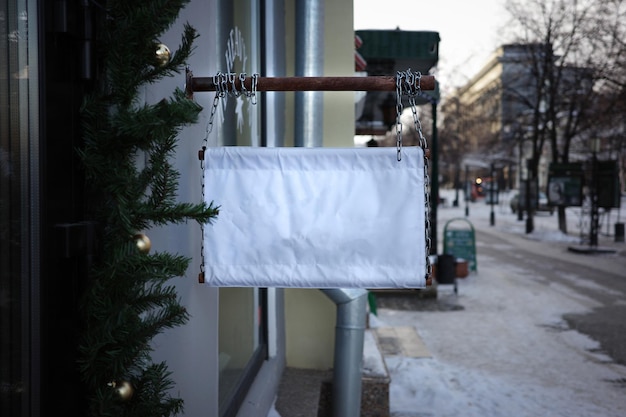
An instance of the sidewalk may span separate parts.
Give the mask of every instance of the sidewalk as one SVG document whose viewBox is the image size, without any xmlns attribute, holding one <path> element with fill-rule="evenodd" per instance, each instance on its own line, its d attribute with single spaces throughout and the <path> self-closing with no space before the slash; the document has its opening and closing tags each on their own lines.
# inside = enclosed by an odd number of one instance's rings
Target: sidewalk
<svg viewBox="0 0 626 417">
<path fill-rule="evenodd" d="M 584 313 L 595 307 L 595 301 L 565 288 L 550 286 L 538 279 L 529 279 L 528 271 L 503 265 L 496 259 L 480 255 L 479 243 L 478 272 L 458 281 L 458 297 L 449 289 L 439 288 L 437 304 L 458 307 L 403 310 L 381 307 L 371 325 L 384 329 L 414 327 L 421 341 L 431 356 L 416 358 L 400 354 L 384 356 L 391 376 L 390 405 L 392 417 L 493 416 L 573 416 L 616 417 L 626 415 L 626 369 L 601 352 L 597 342 L 569 327 L 562 317 L 566 313 Z M 577 260 L 583 264 L 593 262 L 598 268 L 622 274 L 626 263 L 626 245 L 610 241 L 610 237 L 600 236 L 600 245 L 615 248 L 615 254 L 610 256 L 567 253 L 566 246 L 578 244 L 578 236 L 563 236 L 556 228 L 556 215 L 540 214 L 535 219 L 535 233 L 529 236 L 524 234 L 524 224 L 502 206 L 496 207 L 496 226 L 489 225 L 490 207 L 478 201 L 470 206 L 470 220 L 478 231 L 504 236 L 538 253 Z M 440 235 L 447 219 L 464 216 L 464 207 L 439 208 Z"/>
</svg>

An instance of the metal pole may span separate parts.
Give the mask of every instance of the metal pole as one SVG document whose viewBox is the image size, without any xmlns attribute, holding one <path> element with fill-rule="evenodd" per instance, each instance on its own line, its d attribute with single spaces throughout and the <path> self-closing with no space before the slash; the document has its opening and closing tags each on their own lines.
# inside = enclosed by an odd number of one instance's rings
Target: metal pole
<svg viewBox="0 0 626 417">
<path fill-rule="evenodd" d="M 295 72 L 298 77 L 318 77 L 324 74 L 324 0 L 296 0 L 296 53 Z M 295 98 L 294 127 L 294 147 L 318 147 L 323 146 L 323 92 L 308 90 L 296 90 Z M 261 91 L 258 85 L 256 90 Z M 257 84 L 265 84 L 264 81 Z"/>
<path fill-rule="evenodd" d="M 517 193 L 517 220 L 521 221 L 524 220 L 524 207 L 522 201 L 522 185 L 524 185 L 522 175 L 524 171 L 522 164 L 523 158 L 522 160 L 522 156 L 523 146 L 524 142 L 520 140 L 519 147 L 519 170 L 517 174 L 519 186 L 519 189 Z M 526 181 L 528 181 L 528 173 L 526 173 Z"/>
<path fill-rule="evenodd" d="M 431 225 L 431 255 L 437 254 L 438 247 L 437 232 L 437 211 L 439 200 L 439 183 L 438 178 L 439 174 L 438 163 L 438 153 L 437 120 L 437 103 L 433 101 L 432 104 L 432 122 L 431 159 L 432 157 L 431 166 L 431 217 L 430 221 Z"/>
<path fill-rule="evenodd" d="M 460 168 L 458 164 L 455 167 L 455 178 L 454 182 L 455 186 L 455 198 L 453 202 L 453 207 L 458 207 L 459 205 L 459 196 L 460 176 Z"/>
<path fill-rule="evenodd" d="M 396 91 L 396 76 L 345 77 L 258 77 L 256 91 Z M 191 71 L 187 70 L 186 84 L 185 88 L 188 96 L 192 97 L 194 92 L 216 91 L 216 87 L 213 81 L 213 77 L 194 77 Z M 435 89 L 435 77 L 431 75 L 422 75 L 420 83 L 421 90 L 430 91 Z M 245 77 L 244 86 L 247 91 L 252 91 L 252 77 Z M 241 91 L 241 82 L 237 76 L 234 83 L 236 90 Z M 230 82 L 226 87 L 231 90 Z"/>
<path fill-rule="evenodd" d="M 332 417 L 353 416 L 360 417 L 362 386 L 362 364 L 367 298 L 367 291 L 363 289 L 327 289 L 322 291 L 337 305 L 333 377 L 332 400 Z M 296 74 L 302 76 L 316 76 L 323 74 L 324 32 L 324 0 L 296 0 Z M 322 146 L 323 120 L 323 95 L 312 88 L 295 90 L 295 127 L 294 146 L 315 147 Z M 308 78 L 300 76 L 293 85 L 302 85 L 302 81 L 324 80 L 323 77 Z M 267 82 L 259 80 L 257 89 L 267 87 Z M 285 84 L 284 80 L 276 85 Z"/>
<path fill-rule="evenodd" d="M 334 361 L 332 396 L 332 417 L 359 417 L 361 408 L 363 348 L 366 323 L 367 303 L 367 290 L 361 289 L 324 289 L 323 291 L 337 306 L 336 321 Z"/>
<path fill-rule="evenodd" d="M 495 218 L 494 205 L 496 197 L 496 193 L 495 186 L 496 186 L 495 179 L 495 167 L 493 162 L 491 165 L 491 181 L 489 191 L 491 211 L 490 214 L 490 225 L 493 226 L 495 225 Z"/>
<path fill-rule="evenodd" d="M 534 182 L 535 178 L 534 171 L 534 164 L 532 159 L 527 159 L 527 170 L 526 193 L 526 199 L 525 203 L 527 215 L 526 222 L 526 234 L 532 233 L 534 229 L 533 213 L 532 200 L 532 193 Z"/>
<path fill-rule="evenodd" d="M 524 170 L 523 167 L 523 160 L 522 156 L 523 148 L 523 141 L 520 140 L 519 146 L 518 175 L 518 180 L 519 188 L 518 186 L 517 213 L 517 220 L 522 222 L 523 218 L 523 203 L 521 198 L 522 194 L 523 177 L 522 174 Z M 527 179 L 527 174 L 526 177 Z"/>
<path fill-rule="evenodd" d="M 464 185 L 465 193 L 465 200 L 466 204 L 465 209 L 465 217 L 469 217 L 469 202 L 471 198 L 471 191 L 472 193 L 471 187 L 469 183 L 469 168 L 467 164 L 465 167 L 465 187 Z"/>
<path fill-rule="evenodd" d="M 596 145 L 594 144 L 592 152 L 592 170 L 591 193 L 591 204 L 590 240 L 589 240 L 591 248 L 596 248 L 598 244 L 599 212 L 598 211 L 598 166 Z"/>
</svg>

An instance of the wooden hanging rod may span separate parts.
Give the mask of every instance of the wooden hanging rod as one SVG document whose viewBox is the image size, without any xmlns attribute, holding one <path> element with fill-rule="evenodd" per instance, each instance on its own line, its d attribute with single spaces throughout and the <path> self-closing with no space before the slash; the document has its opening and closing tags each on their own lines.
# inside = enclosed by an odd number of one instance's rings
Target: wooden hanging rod
<svg viewBox="0 0 626 417">
<path fill-rule="evenodd" d="M 369 76 L 367 77 L 258 77 L 256 91 L 372 91 L 396 91 L 396 76 Z M 217 91 L 213 82 L 213 77 L 193 77 L 192 71 L 187 71 L 186 80 L 186 92 L 188 97 L 193 97 L 193 92 Z M 435 90 L 435 77 L 431 75 L 422 75 L 420 81 L 421 90 Z M 244 86 L 247 91 L 252 91 L 252 77 L 245 77 Z M 237 76 L 234 83 L 237 90 L 241 91 L 241 82 Z"/>
</svg>

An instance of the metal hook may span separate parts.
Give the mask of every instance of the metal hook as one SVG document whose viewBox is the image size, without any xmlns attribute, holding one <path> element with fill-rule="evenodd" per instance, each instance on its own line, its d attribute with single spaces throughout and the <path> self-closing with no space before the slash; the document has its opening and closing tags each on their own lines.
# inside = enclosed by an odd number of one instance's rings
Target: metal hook
<svg viewBox="0 0 626 417">
<path fill-rule="evenodd" d="M 244 83 L 246 78 L 246 73 L 244 72 L 245 73 L 240 73 L 239 78 L 240 81 L 242 94 L 243 94 L 247 97 L 249 97 L 249 93 Z"/>
<path fill-rule="evenodd" d="M 251 104 L 256 106 L 257 102 L 257 98 L 256 97 L 258 82 L 259 75 L 260 74 L 256 73 L 252 75 L 251 80 L 251 90 L 252 90 L 249 97 L 251 100 Z"/>
</svg>

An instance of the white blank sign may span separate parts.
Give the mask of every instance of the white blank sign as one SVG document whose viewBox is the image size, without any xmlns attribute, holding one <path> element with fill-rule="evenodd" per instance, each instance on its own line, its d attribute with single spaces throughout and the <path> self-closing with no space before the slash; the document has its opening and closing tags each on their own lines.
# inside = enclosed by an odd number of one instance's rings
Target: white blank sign
<svg viewBox="0 0 626 417">
<path fill-rule="evenodd" d="M 210 286 L 237 287 L 358 288 L 421 288 L 425 286 L 426 263 L 425 238 L 424 163 L 421 147 L 403 147 L 401 161 L 397 161 L 396 148 L 288 148 L 220 147 L 207 149 L 205 156 L 205 199 L 220 207 L 218 218 L 204 229 L 205 282 Z"/>
</svg>

